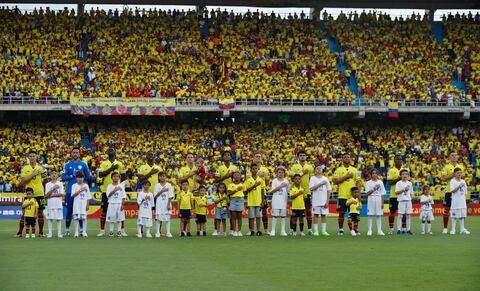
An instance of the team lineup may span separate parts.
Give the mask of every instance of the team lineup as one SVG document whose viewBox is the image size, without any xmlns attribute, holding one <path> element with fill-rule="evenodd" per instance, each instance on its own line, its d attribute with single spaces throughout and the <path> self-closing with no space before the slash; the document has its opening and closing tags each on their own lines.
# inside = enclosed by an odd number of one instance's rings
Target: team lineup
<svg viewBox="0 0 480 291">
<path fill-rule="evenodd" d="M 245 202 L 248 215 L 248 236 L 277 235 L 277 220 L 281 222 L 279 236 L 329 236 L 327 229 L 327 217 L 332 196 L 332 183 L 338 186 L 337 210 L 338 214 L 338 236 L 344 235 L 345 218 L 352 236 L 361 235 L 358 228 L 362 203 L 361 193 L 366 193 L 368 236 L 373 235 L 373 224 L 375 220 L 377 235 L 383 236 L 382 221 L 384 214 L 384 199 L 387 193 L 383 180 L 373 168 L 363 181 L 347 153 L 342 158 L 342 166 L 337 168 L 331 181 L 323 174 L 324 166 L 307 163 L 307 153 L 301 150 L 296 153 L 297 162 L 288 169 L 282 166 L 276 167 L 272 176 L 262 162 L 262 153 L 256 152 L 244 176 L 232 161 L 232 155 L 228 150 L 222 153 L 222 164 L 216 172 L 214 185 L 206 185 L 206 171 L 201 159 L 195 160 L 194 154 L 187 154 L 185 165 L 180 170 L 177 177 L 169 177 L 154 161 L 156 156 L 151 152 L 145 153 L 146 163 L 138 169 L 137 176 L 142 186 L 136 200 L 138 206 L 137 237 L 152 237 L 151 228 L 155 226 L 154 236 L 172 238 L 171 227 L 173 204 L 178 207 L 180 226 L 180 236 L 191 236 L 190 218 L 195 217 L 197 236 L 206 236 L 207 207 L 214 205 L 215 212 L 213 236 L 243 236 L 242 227 Z M 25 188 L 26 197 L 22 204 L 23 212 L 16 237 L 22 237 L 25 230 L 25 238 L 34 238 L 38 221 L 39 236 L 44 236 L 44 219 L 47 219 L 47 237 L 51 239 L 55 221 L 58 237 L 70 236 L 71 221 L 75 222 L 73 237 L 87 237 L 87 214 L 92 197 L 88 183 L 90 174 L 87 164 L 80 159 L 79 147 L 73 147 L 70 158 L 61 173 L 53 168 L 48 171 L 37 163 L 37 152 L 29 151 L 27 164 L 22 169 L 19 185 Z M 106 153 L 108 158 L 101 163 L 98 173 L 100 180 L 101 202 L 100 230 L 97 236 L 126 237 L 124 207 L 127 197 L 125 186 L 126 171 L 122 162 L 116 159 L 115 149 L 109 148 Z M 389 208 L 389 234 L 414 234 L 411 230 L 412 199 L 415 195 L 409 169 L 402 167 L 402 156 L 395 156 L 394 167 L 389 169 L 386 181 L 390 185 Z M 457 153 L 451 152 L 440 179 L 445 183 L 443 234 L 455 234 L 458 220 L 460 234 L 470 234 L 465 227 L 467 183 L 462 179 L 463 166 L 457 162 Z M 434 202 L 428 185 L 424 185 L 420 194 L 422 234 L 432 234 L 431 223 L 434 219 L 432 208 Z M 66 209 L 65 222 L 66 232 L 62 234 L 63 210 L 64 205 Z M 270 203 L 272 217 L 270 229 L 267 211 Z M 452 222 L 450 233 L 448 227 L 450 217 Z M 290 216 L 288 233 L 286 222 Z M 172 181 L 176 181 L 179 187 L 175 188 Z M 308 227 L 305 233 L 305 217 Z M 227 219 L 230 225 L 227 231 Z M 395 216 L 397 221 L 395 232 Z"/>
</svg>

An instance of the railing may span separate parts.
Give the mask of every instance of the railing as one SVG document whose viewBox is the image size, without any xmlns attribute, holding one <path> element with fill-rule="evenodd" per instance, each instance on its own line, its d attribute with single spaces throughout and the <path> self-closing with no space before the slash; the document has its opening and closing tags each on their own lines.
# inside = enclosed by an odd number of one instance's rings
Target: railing
<svg viewBox="0 0 480 291">
<path fill-rule="evenodd" d="M 319 100 L 301 100 L 281 98 L 279 99 L 235 99 L 235 105 L 240 106 L 327 106 L 335 106 L 339 107 L 346 106 L 365 106 L 388 107 L 388 101 L 383 99 L 376 100 L 370 99 L 342 100 L 337 101 Z M 8 96 L 0 97 L 0 104 L 23 104 L 28 105 L 32 104 L 55 105 L 68 105 L 70 100 L 64 100 L 60 97 L 50 97 Z M 473 102 L 463 101 L 426 101 L 413 100 L 409 101 L 398 101 L 400 108 L 405 107 L 475 107 L 480 106 L 480 101 Z M 205 99 L 191 97 L 193 98 L 175 98 L 177 105 L 189 106 L 219 106 L 218 99 Z M 112 99 L 118 97 L 111 97 Z"/>
</svg>

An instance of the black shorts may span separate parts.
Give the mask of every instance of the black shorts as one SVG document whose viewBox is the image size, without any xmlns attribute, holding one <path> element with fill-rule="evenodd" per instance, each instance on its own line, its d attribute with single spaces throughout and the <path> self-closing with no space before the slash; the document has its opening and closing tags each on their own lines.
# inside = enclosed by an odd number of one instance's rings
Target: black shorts
<svg viewBox="0 0 480 291">
<path fill-rule="evenodd" d="M 306 209 L 310 209 L 312 206 L 311 197 L 310 195 L 308 196 L 305 198 L 304 197 L 304 201 Z"/>
<path fill-rule="evenodd" d="M 397 198 L 390 198 L 389 201 L 389 206 L 390 214 L 395 214 L 397 212 L 398 208 L 398 202 Z"/>
<path fill-rule="evenodd" d="M 346 205 L 347 199 L 345 199 L 339 198 L 337 204 L 337 212 L 341 212 L 343 213 L 347 212 L 348 208 Z"/>
<path fill-rule="evenodd" d="M 25 217 L 25 225 L 28 226 L 35 227 L 36 221 L 37 220 L 33 217 Z"/>
<path fill-rule="evenodd" d="M 351 213 L 350 212 L 349 217 L 352 222 L 358 222 L 360 221 L 359 216 L 359 214 L 355 213 Z"/>
<path fill-rule="evenodd" d="M 34 197 L 37 202 L 39 206 L 39 210 L 41 210 L 45 209 L 46 204 L 46 200 L 45 200 L 44 196 L 37 196 L 39 197 Z"/>
<path fill-rule="evenodd" d="M 305 217 L 305 210 L 292 210 L 292 217 L 296 218 Z"/>
<path fill-rule="evenodd" d="M 196 223 L 206 223 L 206 215 L 196 214 Z"/>
<path fill-rule="evenodd" d="M 185 219 L 189 220 L 191 216 L 191 210 L 187 209 L 180 209 L 179 216 L 179 218 Z"/>
<path fill-rule="evenodd" d="M 451 207 L 452 198 L 452 194 L 451 192 L 447 192 L 446 194 L 445 192 L 444 203 L 444 207 L 449 208 Z"/>
<path fill-rule="evenodd" d="M 101 200 L 101 204 L 102 212 L 105 213 L 107 212 L 108 206 L 108 198 L 106 193 L 102 193 Z"/>
</svg>

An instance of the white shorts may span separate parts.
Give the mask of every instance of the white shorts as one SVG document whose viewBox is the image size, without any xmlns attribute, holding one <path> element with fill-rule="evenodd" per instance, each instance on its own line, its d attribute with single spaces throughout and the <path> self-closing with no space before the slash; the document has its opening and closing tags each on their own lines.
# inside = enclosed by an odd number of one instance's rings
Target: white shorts
<svg viewBox="0 0 480 291">
<path fill-rule="evenodd" d="M 372 216 L 383 216 L 384 214 L 382 206 L 382 201 L 383 197 L 381 196 L 375 196 L 369 195 L 367 201 L 367 215 Z"/>
<path fill-rule="evenodd" d="M 137 220 L 137 224 L 140 225 L 142 225 L 148 228 L 152 226 L 152 218 L 143 217 L 139 217 Z"/>
<path fill-rule="evenodd" d="M 286 209 L 272 209 L 272 216 L 277 217 L 286 217 Z"/>
<path fill-rule="evenodd" d="M 72 219 L 75 220 L 86 220 L 87 216 L 86 214 L 72 214 Z"/>
<path fill-rule="evenodd" d="M 312 213 L 315 215 L 328 215 L 329 213 L 329 209 L 328 207 L 320 206 L 313 206 L 312 209 Z"/>
<path fill-rule="evenodd" d="M 451 209 L 451 217 L 454 218 L 463 218 L 467 217 L 467 209 L 465 208 L 462 208 L 458 209 Z"/>
<path fill-rule="evenodd" d="M 125 220 L 125 215 L 123 210 L 121 209 L 122 205 L 120 204 L 111 204 L 111 202 L 108 206 L 107 213 L 106 221 L 109 222 L 120 222 Z"/>
<path fill-rule="evenodd" d="M 45 218 L 48 220 L 62 220 L 63 218 L 63 210 L 62 208 L 58 208 L 56 209 L 46 209 L 45 214 Z"/>
<path fill-rule="evenodd" d="M 399 201 L 398 204 L 398 214 L 412 214 L 413 210 L 412 206 L 412 202 L 410 201 Z"/>
<path fill-rule="evenodd" d="M 165 214 L 159 214 L 161 213 L 157 214 L 156 215 L 156 220 L 159 221 L 163 221 L 167 222 L 171 220 L 171 215 L 169 213 Z"/>
<path fill-rule="evenodd" d="M 425 221 L 432 221 L 434 220 L 434 216 L 432 210 L 421 210 L 420 215 L 420 220 Z"/>
</svg>

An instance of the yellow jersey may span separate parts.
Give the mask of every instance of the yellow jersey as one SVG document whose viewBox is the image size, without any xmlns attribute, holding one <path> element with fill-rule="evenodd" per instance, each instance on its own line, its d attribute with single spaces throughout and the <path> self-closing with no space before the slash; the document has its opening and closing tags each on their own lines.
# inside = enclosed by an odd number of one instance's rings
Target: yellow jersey
<svg viewBox="0 0 480 291">
<path fill-rule="evenodd" d="M 187 176 L 191 171 L 197 172 L 198 169 L 197 168 L 194 164 L 192 169 L 188 166 L 185 166 L 180 169 L 179 173 L 179 177 L 180 179 Z M 193 191 L 195 187 L 195 175 L 194 175 L 189 178 L 188 179 L 189 187 L 189 191 Z"/>
<path fill-rule="evenodd" d="M 33 196 L 35 197 L 44 196 L 44 189 L 42 181 L 42 175 L 46 173 L 46 170 L 41 166 L 37 164 L 33 168 L 31 165 L 27 165 L 22 168 L 21 174 L 21 178 L 25 178 L 33 173 L 34 169 L 40 172 L 40 174 L 31 179 L 28 183 L 25 184 L 25 189 L 28 188 L 32 188 L 33 190 Z"/>
<path fill-rule="evenodd" d="M 450 175 L 454 173 L 455 168 L 459 168 L 463 171 L 461 172 L 464 173 L 464 168 L 462 164 L 458 164 L 458 162 L 456 165 L 448 164 L 444 166 L 442 173 L 444 175 Z M 447 193 L 451 192 L 450 189 L 450 185 L 451 179 L 447 181 L 446 182 L 446 191 Z"/>
<path fill-rule="evenodd" d="M 33 199 L 27 199 L 23 202 L 22 207 L 26 207 L 24 209 L 24 217 L 35 217 L 36 212 L 37 214 L 37 210 L 39 207 L 39 205 L 35 198 L 31 198 Z M 26 206 L 27 205 L 31 203 L 32 201 L 33 203 L 32 205 Z"/>
<path fill-rule="evenodd" d="M 398 169 L 395 167 L 391 168 L 390 168 L 387 174 L 387 181 L 391 180 L 395 180 L 399 178 L 400 178 L 400 173 L 401 169 Z M 397 196 L 396 192 L 395 191 L 396 185 L 394 184 L 392 185 L 390 185 L 390 198 L 396 198 Z"/>
<path fill-rule="evenodd" d="M 151 170 L 156 169 L 160 172 L 161 171 L 161 167 L 159 165 L 153 164 L 153 166 L 151 166 L 147 163 L 143 165 L 138 169 L 138 174 L 146 176 Z M 158 182 L 158 172 L 155 174 L 151 175 L 148 179 L 148 180 L 150 183 L 151 184 L 150 189 L 153 189 Z"/>
<path fill-rule="evenodd" d="M 258 177 L 262 178 L 265 182 L 269 179 L 269 169 L 264 166 L 262 164 L 258 170 L 257 175 Z M 250 169 L 248 169 L 246 175 L 247 178 L 250 178 L 252 175 Z M 262 177 L 259 176 L 264 176 Z"/>
<path fill-rule="evenodd" d="M 292 200 L 292 205 L 291 209 L 294 210 L 303 210 L 305 209 L 305 205 L 304 198 L 305 194 L 298 196 Z M 302 191 L 304 190 L 302 189 L 304 188 L 300 187 L 293 186 L 290 190 L 290 197 L 291 197 L 297 194 Z"/>
<path fill-rule="evenodd" d="M 105 193 L 109 184 L 112 184 L 112 180 L 111 175 L 115 171 L 120 173 L 121 174 L 125 174 L 126 170 L 122 162 L 115 160 L 112 163 L 111 161 L 107 159 L 100 164 L 100 167 L 99 172 L 103 172 L 107 170 L 112 166 L 114 165 L 118 165 L 117 169 L 111 172 L 104 177 L 103 178 L 103 182 L 100 186 L 100 190 Z"/>
<path fill-rule="evenodd" d="M 349 205 L 349 213 L 360 214 L 360 209 L 361 211 L 362 204 L 360 200 L 361 199 L 350 197 L 347 201 L 347 203 L 355 201 L 357 201 L 357 204 L 353 204 Z"/>
<path fill-rule="evenodd" d="M 217 175 L 218 177 L 222 177 L 226 175 L 229 171 L 235 172 L 238 171 L 238 167 L 232 164 L 228 167 L 224 164 L 217 169 Z M 223 182 L 227 187 L 228 190 L 228 186 L 232 183 L 232 178 L 230 177 L 226 179 Z"/>
<path fill-rule="evenodd" d="M 242 183 L 237 184 L 233 183 L 232 183 L 227 186 L 227 191 L 236 191 L 235 193 L 230 196 L 230 198 L 234 198 L 238 197 L 242 198 L 245 196 L 244 191 L 244 184 Z M 237 192 L 237 188 L 240 187 L 243 189 L 238 191 Z"/>
<path fill-rule="evenodd" d="M 191 202 L 193 199 L 193 195 L 190 191 L 186 192 L 184 191 L 180 191 L 178 195 L 177 199 L 179 202 L 179 209 L 186 210 L 191 210 Z"/>
<path fill-rule="evenodd" d="M 217 201 L 223 198 L 227 198 L 224 200 L 223 200 L 217 204 L 216 203 L 216 207 L 227 207 L 228 205 L 228 195 L 227 197 L 226 193 L 220 194 L 222 193 L 216 193 L 214 196 L 214 200 Z"/>
<path fill-rule="evenodd" d="M 311 195 L 311 192 L 309 186 L 310 178 L 313 174 L 313 166 L 307 163 L 306 162 L 303 166 L 299 163 L 293 165 L 291 169 L 292 175 L 300 175 L 303 173 L 305 174 L 301 177 L 301 181 L 300 185 L 304 190 L 305 191 L 304 195 L 307 196 Z"/>
<path fill-rule="evenodd" d="M 349 172 L 353 174 L 353 177 L 349 179 L 344 181 L 340 184 L 338 186 L 338 198 L 341 199 L 347 199 L 351 198 L 351 188 L 355 187 L 355 182 L 358 178 L 358 172 L 356 168 L 352 166 L 347 167 L 343 166 L 342 166 L 338 168 L 337 169 L 334 174 L 334 178 L 339 178 L 343 177 L 349 173 Z"/>
<path fill-rule="evenodd" d="M 263 195 L 263 191 L 265 188 L 265 180 L 257 176 L 255 180 L 253 177 L 248 178 L 244 183 L 244 188 L 247 189 L 251 188 L 256 182 L 260 182 L 260 185 L 256 187 L 249 192 L 247 193 L 248 199 L 248 204 L 249 208 L 250 206 L 254 207 L 261 206 L 262 202 Z"/>
<path fill-rule="evenodd" d="M 194 212 L 195 214 L 206 215 L 207 213 L 207 206 L 200 206 L 200 204 L 204 204 L 208 205 L 209 204 L 209 200 L 204 196 L 198 196 L 194 198 L 195 200 L 195 208 Z"/>
</svg>

